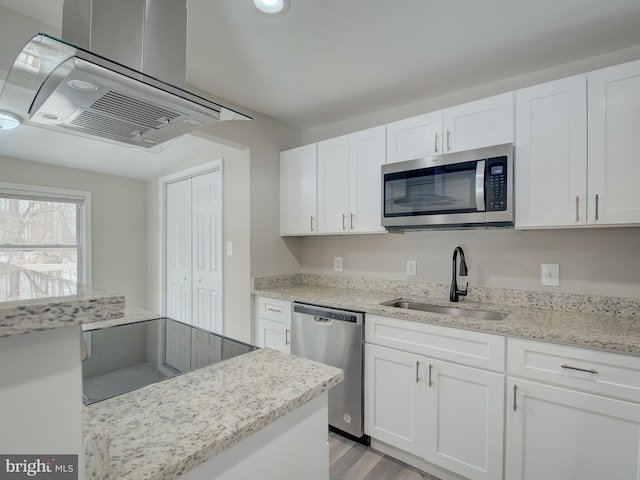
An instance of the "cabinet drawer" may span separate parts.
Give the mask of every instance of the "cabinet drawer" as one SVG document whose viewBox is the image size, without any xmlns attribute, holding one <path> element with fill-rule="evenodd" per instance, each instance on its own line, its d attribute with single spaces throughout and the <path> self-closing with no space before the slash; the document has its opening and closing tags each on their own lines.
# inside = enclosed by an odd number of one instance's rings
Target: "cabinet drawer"
<svg viewBox="0 0 640 480">
<path fill-rule="evenodd" d="M 291 321 L 291 303 L 286 301 L 260 297 L 258 300 L 258 311 L 257 313 L 258 317 L 290 325 Z"/>
<path fill-rule="evenodd" d="M 508 375 L 516 375 L 557 384 L 594 393 L 640 402 L 640 357 L 546 343 L 510 338 L 508 342 Z"/>
<path fill-rule="evenodd" d="M 368 315 L 365 321 L 365 336 L 366 342 L 385 346 L 431 357 L 504 373 L 504 350 L 505 340 L 503 336 L 488 334 L 467 330 L 422 323 L 414 321 Z"/>
</svg>

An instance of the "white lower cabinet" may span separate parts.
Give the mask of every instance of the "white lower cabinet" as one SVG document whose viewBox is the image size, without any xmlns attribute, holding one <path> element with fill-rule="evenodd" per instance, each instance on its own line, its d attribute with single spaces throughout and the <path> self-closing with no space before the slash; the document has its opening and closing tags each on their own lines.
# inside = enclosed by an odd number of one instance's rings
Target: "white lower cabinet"
<svg viewBox="0 0 640 480">
<path fill-rule="evenodd" d="M 569 479 L 592 480 L 610 479 L 623 480 L 637 480 L 640 476 L 640 405 L 634 401 L 638 385 L 635 380 L 640 366 L 636 357 L 619 355 L 521 340 L 509 339 L 509 367 L 506 427 L 506 478 L 510 480 L 564 480 Z M 618 393 L 621 398 L 612 398 L 602 391 Z M 610 384 L 616 389 L 606 389 Z"/>
<path fill-rule="evenodd" d="M 504 409 L 504 374 L 485 370 L 383 345 L 386 338 L 391 346 L 403 340 L 398 335 L 413 334 L 414 339 L 425 337 L 436 338 L 443 333 L 443 328 L 414 322 L 371 316 L 367 316 L 365 358 L 365 432 L 373 438 L 423 459 L 436 466 L 470 479 L 498 480 L 502 478 Z M 415 351 L 441 349 L 443 357 L 458 358 L 464 353 L 453 348 L 445 332 L 443 344 L 423 345 L 416 341 Z M 485 345 L 487 356 L 492 348 L 498 350 L 490 356 L 504 354 L 504 341 L 500 350 L 495 341 L 503 337 L 476 333 L 478 345 Z M 457 329 L 444 328 L 452 338 Z M 463 337 L 469 332 L 460 331 Z M 379 344 L 370 343 L 374 338 Z"/>
<path fill-rule="evenodd" d="M 365 344 L 365 432 L 370 436 L 418 456 L 423 456 L 427 442 L 425 425 L 427 417 L 425 407 L 427 384 L 419 378 L 424 372 L 425 358 L 414 354 L 370 344 Z"/>
<path fill-rule="evenodd" d="M 498 479 L 502 477 L 504 398 L 504 375 L 464 366 L 433 360 L 426 365 L 427 384 L 432 383 L 427 392 L 427 423 L 428 427 L 427 446 L 424 456 L 426 460 L 471 479 Z"/>
<path fill-rule="evenodd" d="M 291 303 L 286 301 L 273 299 L 262 297 L 256 297 L 255 304 L 255 342 L 256 346 L 270 348 L 290 354 L 291 332 Z"/>
<path fill-rule="evenodd" d="M 640 405 L 574 390 L 509 377 L 508 388 L 512 393 L 515 409 L 511 407 L 507 415 L 506 477 L 510 480 L 565 480 L 569 479 L 592 480 L 612 479 L 621 480 L 637 480 L 640 467 Z"/>
</svg>

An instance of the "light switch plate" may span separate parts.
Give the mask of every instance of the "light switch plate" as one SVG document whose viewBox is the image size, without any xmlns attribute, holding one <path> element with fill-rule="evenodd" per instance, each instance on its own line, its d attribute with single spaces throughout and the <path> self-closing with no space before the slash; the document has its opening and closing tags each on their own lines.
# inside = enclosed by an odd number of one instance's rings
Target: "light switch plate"
<svg viewBox="0 0 640 480">
<path fill-rule="evenodd" d="M 234 252 L 234 250 L 233 241 L 227 241 L 226 244 L 226 255 L 229 256 L 233 256 Z"/>
<path fill-rule="evenodd" d="M 334 271 L 339 272 L 343 271 L 343 258 L 341 257 L 334 257 Z"/>
<path fill-rule="evenodd" d="M 410 276 L 415 276 L 417 273 L 417 262 L 414 260 L 408 260 L 406 266 L 406 274 Z"/>
<path fill-rule="evenodd" d="M 541 264 L 541 286 L 559 286 L 559 264 Z"/>
</svg>

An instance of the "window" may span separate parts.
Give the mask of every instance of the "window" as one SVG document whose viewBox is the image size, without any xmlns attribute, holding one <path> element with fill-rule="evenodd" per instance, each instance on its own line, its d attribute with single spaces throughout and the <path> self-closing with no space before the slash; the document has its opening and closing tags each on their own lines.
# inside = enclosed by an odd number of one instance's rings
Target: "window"
<svg viewBox="0 0 640 480">
<path fill-rule="evenodd" d="M 89 218 L 91 193 L 85 192 L 12 184 L 0 183 L 0 262 L 21 267 L 24 271 L 24 275 L 3 277 L 6 281 L 15 283 L 6 287 L 15 295 L 26 289 L 48 295 L 66 295 L 78 292 L 68 290 L 76 283 L 90 283 L 90 267 L 89 242 L 90 223 Z M 66 280 L 70 282 L 53 281 L 53 278 Z M 61 285 L 65 285 L 64 291 L 59 291 Z"/>
</svg>

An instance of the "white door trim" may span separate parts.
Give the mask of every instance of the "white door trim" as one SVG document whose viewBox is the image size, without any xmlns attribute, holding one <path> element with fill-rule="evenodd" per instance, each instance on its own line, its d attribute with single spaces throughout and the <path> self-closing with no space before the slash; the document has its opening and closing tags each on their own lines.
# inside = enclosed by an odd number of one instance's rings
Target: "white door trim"
<svg viewBox="0 0 640 480">
<path fill-rule="evenodd" d="M 223 175 L 223 157 L 203 164 L 160 177 L 158 181 L 159 226 L 158 233 L 159 237 L 158 260 L 158 305 L 156 305 L 156 310 L 166 316 L 166 290 L 167 286 L 166 269 L 166 257 L 167 253 L 166 248 L 166 195 L 167 185 L 174 182 L 214 171 L 220 171 Z M 221 265 L 222 270 L 223 284 L 224 286 L 224 269 Z M 224 236 L 224 218 L 223 220 L 223 238 Z M 222 309 L 224 313 L 224 303 L 223 302 Z M 224 302 L 224 292 L 223 293 L 222 301 Z M 224 202 L 222 208 L 224 212 Z"/>
</svg>

